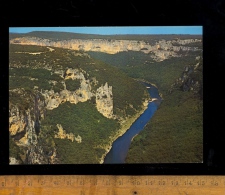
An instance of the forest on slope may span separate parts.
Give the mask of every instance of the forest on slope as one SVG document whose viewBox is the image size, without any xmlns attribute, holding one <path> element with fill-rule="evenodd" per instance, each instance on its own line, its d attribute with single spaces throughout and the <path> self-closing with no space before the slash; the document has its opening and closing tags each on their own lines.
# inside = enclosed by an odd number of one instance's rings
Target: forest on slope
<svg viewBox="0 0 225 195">
<path fill-rule="evenodd" d="M 121 121 L 129 121 L 129 117 L 135 116 L 143 107 L 143 101 L 149 98 L 145 88 L 137 80 L 145 81 L 156 85 L 163 100 L 156 113 L 140 134 L 134 137 L 126 159 L 126 163 L 173 163 L 202 162 L 203 156 L 203 72 L 202 41 L 186 43 L 184 49 L 168 48 L 165 41 L 195 39 L 202 39 L 201 35 L 117 35 L 113 36 L 91 35 L 68 33 L 36 32 L 22 34 L 10 34 L 9 39 L 29 36 L 56 41 L 60 40 L 81 39 L 108 39 L 145 41 L 150 44 L 159 44 L 159 40 L 165 40 L 154 52 L 160 56 L 160 60 L 156 61 L 153 54 L 140 51 L 125 51 L 112 54 L 91 51 L 87 52 L 51 47 L 10 44 L 9 59 L 10 65 L 9 69 L 10 107 L 11 111 L 17 105 L 20 113 L 26 115 L 26 111 L 30 110 L 32 120 L 35 120 L 34 97 L 39 96 L 44 103 L 43 91 L 49 91 L 54 90 L 53 99 L 65 89 L 72 91 L 82 86 L 81 80 L 65 79 L 68 70 L 79 70 L 84 76 L 85 82 L 90 81 L 92 94 L 107 82 L 107 86 L 112 86 L 113 100 L 113 111 L 114 117 L 108 119 L 98 112 L 94 95 L 87 101 L 74 104 L 66 102 L 51 110 L 44 110 L 40 122 L 41 129 L 38 135 L 38 145 L 45 157 L 51 161 L 55 149 L 57 150 L 56 163 L 98 163 L 102 156 L 107 151 L 106 147 L 107 143 L 111 144 L 113 135 L 118 137 L 121 126 Z M 21 132 L 10 137 L 10 154 L 25 163 L 26 150 L 31 150 L 29 146 L 16 145 L 25 132 Z M 54 136 L 59 131 L 58 122 L 66 132 L 67 139 L 59 139 Z M 164 55 L 173 50 L 176 55 L 164 57 Z M 82 137 L 82 142 L 69 140 L 73 134 L 78 141 Z M 171 45 L 181 47 L 180 43 L 175 41 Z"/>
<path fill-rule="evenodd" d="M 153 83 L 158 87 L 158 91 L 162 96 L 163 100 L 161 104 L 153 117 L 141 133 L 134 138 L 132 142 L 126 159 L 126 163 L 173 163 L 202 162 L 203 158 L 203 67 L 202 50 L 197 51 L 192 51 L 184 52 L 180 51 L 181 57 L 170 58 L 160 62 L 156 62 L 147 54 L 140 52 L 128 51 L 130 52 L 122 52 L 115 54 L 108 54 L 96 52 L 88 52 L 92 57 L 104 61 L 117 67 L 131 77 L 138 79 L 142 79 L 148 82 Z M 202 45 L 198 43 L 192 43 L 191 45 L 202 49 Z"/>
<path fill-rule="evenodd" d="M 113 139 L 119 134 L 121 121 L 125 120 L 143 109 L 143 101 L 149 97 L 145 87 L 116 68 L 101 61 L 90 58 L 87 54 L 81 52 L 58 48 L 50 48 L 38 46 L 28 46 L 9 44 L 9 99 L 10 111 L 17 107 L 19 114 L 14 113 L 10 113 L 12 118 L 16 116 L 23 118 L 28 118 L 26 115 L 29 109 L 32 121 L 37 121 L 34 100 L 37 95 L 42 103 L 46 104 L 44 94 L 52 90 L 56 93 L 51 97 L 53 98 L 63 90 L 65 83 L 67 90 L 75 90 L 82 87 L 78 80 L 66 79 L 62 78 L 66 70 L 71 69 L 80 70 L 84 76 L 86 80 L 90 80 L 93 95 L 95 91 L 107 82 L 109 86 L 112 86 L 113 100 L 113 118 L 107 118 L 97 111 L 96 106 L 95 95 L 87 101 L 74 104 L 67 102 L 62 103 L 58 107 L 51 110 L 46 110 L 46 105 L 40 108 L 39 112 L 44 113 L 39 115 L 40 130 L 37 134 L 37 143 L 35 147 L 39 147 L 42 155 L 49 160 L 44 162 L 49 162 L 55 149 L 57 152 L 57 163 L 71 164 L 82 163 L 98 163 Z M 21 144 L 20 140 L 24 138 L 28 139 L 25 134 L 28 130 L 26 125 L 23 131 L 10 136 L 10 157 L 14 157 L 22 163 L 27 163 L 26 151 L 30 150 L 31 144 Z M 58 131 L 57 124 L 60 123 L 67 134 L 82 138 L 82 143 L 66 139 L 55 138 L 55 136 Z M 12 122 L 11 127 L 17 124 Z M 133 91 L 137 91 L 134 95 Z"/>
</svg>

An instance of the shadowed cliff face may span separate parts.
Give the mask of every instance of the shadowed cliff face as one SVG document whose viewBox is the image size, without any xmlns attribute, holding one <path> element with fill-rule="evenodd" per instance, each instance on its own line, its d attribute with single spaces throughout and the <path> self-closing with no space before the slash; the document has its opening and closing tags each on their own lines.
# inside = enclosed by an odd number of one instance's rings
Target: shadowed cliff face
<svg viewBox="0 0 225 195">
<path fill-rule="evenodd" d="M 138 117 L 148 103 L 150 97 L 145 92 L 145 87 L 139 85 L 137 81 L 129 77 L 116 67 L 111 66 L 111 63 L 103 63 L 103 60 L 98 60 L 85 53 L 87 51 L 93 51 L 97 53 L 104 52 L 104 55 L 120 53 L 116 55 L 109 56 L 116 56 L 125 53 L 130 55 L 136 63 L 136 56 L 132 56 L 132 52 L 147 56 L 146 58 L 151 59 L 151 63 L 163 61 L 166 63 L 165 59 L 174 58 L 169 60 L 181 60 L 178 57 L 186 56 L 189 51 L 196 51 L 201 50 L 201 39 L 187 39 L 183 40 L 177 39 L 158 39 L 151 43 L 146 41 L 138 40 L 81 39 L 61 40 L 32 37 L 25 37 L 10 39 L 10 58 L 9 63 L 10 73 L 10 94 L 10 100 L 12 105 L 10 108 L 10 134 L 12 139 L 19 148 L 25 151 L 23 163 L 28 164 L 45 164 L 61 162 L 69 163 L 86 162 L 84 163 L 96 162 L 110 147 L 113 141 L 127 130 L 129 125 Z M 199 63 L 194 66 L 185 68 L 182 78 L 184 81 L 183 89 L 186 90 L 186 86 L 198 91 L 197 87 L 193 88 L 193 81 L 187 78 L 196 76 L 191 71 L 200 68 Z M 92 156 L 87 160 L 80 161 L 77 156 Z M 29 95 L 24 94 L 26 90 L 31 92 Z M 64 151 L 70 150 L 70 155 Z M 147 74 L 152 75 L 150 70 Z M 12 162 L 16 163 L 17 158 Z M 81 115 L 84 113 L 89 113 L 86 115 Z M 89 127 L 89 123 L 93 121 Z M 74 151 L 75 155 L 71 155 Z"/>
<path fill-rule="evenodd" d="M 182 40 L 178 39 L 170 41 L 161 40 L 152 45 L 147 42 L 143 41 L 127 40 L 118 40 L 96 39 L 91 39 L 87 40 L 79 39 L 75 39 L 59 41 L 52 41 L 48 39 L 44 39 L 35 37 L 24 37 L 20 38 L 11 39 L 9 43 L 14 44 L 29 45 L 48 46 L 57 47 L 69 49 L 73 50 L 88 51 L 105 52 L 103 53 L 114 54 L 119 52 L 128 51 L 140 51 L 150 55 L 156 61 L 162 61 L 169 58 L 174 57 L 181 57 L 177 52 L 182 51 L 195 51 L 199 49 L 198 47 L 191 47 L 187 45 L 193 43 L 201 42 L 201 39 L 188 39 Z"/>
<path fill-rule="evenodd" d="M 150 97 L 145 93 L 145 89 L 139 83 L 112 66 L 92 58 L 87 53 L 59 48 L 44 47 L 44 46 L 28 45 L 10 44 L 9 53 L 9 97 L 10 112 L 9 121 L 9 128 L 11 144 L 10 147 L 10 157 L 15 159 L 11 163 L 17 163 L 16 159 L 25 164 L 55 164 L 61 162 L 67 163 L 71 162 L 76 163 L 80 162 L 93 163 L 97 163 L 106 150 L 111 144 L 114 139 L 121 134 L 120 124 L 130 116 L 134 118 L 139 117 L 135 114 L 143 110 L 143 102 Z M 65 156 L 64 148 L 71 144 L 71 152 L 77 153 L 71 157 Z M 84 152 L 87 152 L 86 156 L 92 156 L 89 158 L 85 158 L 81 161 L 76 155 L 82 156 Z M 138 91 L 134 95 L 132 91 Z"/>
<path fill-rule="evenodd" d="M 20 152 L 22 163 L 29 164 L 44 164 L 53 163 L 55 156 L 52 157 L 55 151 L 49 151 L 52 155 L 50 156 L 45 154 L 43 148 L 39 143 L 39 134 L 41 130 L 40 122 L 45 116 L 45 104 L 43 100 L 40 100 L 40 95 L 37 93 L 32 93 L 28 92 L 23 89 L 17 89 L 12 92 L 17 93 L 17 98 L 21 98 L 21 101 L 19 101 L 15 104 L 10 103 L 9 116 L 9 129 L 10 135 L 13 139 L 15 141 L 16 145 L 20 147 Z M 17 159 L 14 159 L 10 164 L 18 164 Z M 29 104 L 29 107 L 24 107 L 23 100 Z"/>
</svg>

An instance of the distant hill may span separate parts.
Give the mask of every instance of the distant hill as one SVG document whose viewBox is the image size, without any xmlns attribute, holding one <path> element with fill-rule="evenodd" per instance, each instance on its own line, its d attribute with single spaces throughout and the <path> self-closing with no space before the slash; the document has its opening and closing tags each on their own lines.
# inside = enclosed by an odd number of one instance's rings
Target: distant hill
<svg viewBox="0 0 225 195">
<path fill-rule="evenodd" d="M 129 35 L 131 34 L 125 35 L 104 35 L 88 34 L 72 33 L 68 32 L 64 32 L 38 31 L 32 31 L 34 32 L 24 33 L 9 33 L 9 39 L 11 39 L 19 37 L 25 37 L 29 36 L 32 37 L 36 37 L 45 39 L 49 39 L 53 41 L 67 40 L 76 39 L 103 39 L 122 40 L 137 40 L 141 41 L 142 40 L 153 44 L 154 43 L 159 40 L 163 39 L 167 40 L 171 40 L 175 39 L 179 37 L 181 39 L 198 39 L 202 37 L 201 35 L 175 35 L 177 34 L 171 35 Z"/>
</svg>

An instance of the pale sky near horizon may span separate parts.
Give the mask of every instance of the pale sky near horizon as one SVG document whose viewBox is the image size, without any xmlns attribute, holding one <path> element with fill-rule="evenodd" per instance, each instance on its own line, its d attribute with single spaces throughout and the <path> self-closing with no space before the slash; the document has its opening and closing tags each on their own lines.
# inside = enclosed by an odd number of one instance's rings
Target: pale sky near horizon
<svg viewBox="0 0 225 195">
<path fill-rule="evenodd" d="M 26 33 L 34 31 L 48 31 L 69 32 L 78 33 L 91 34 L 108 35 L 123 34 L 187 34 L 202 35 L 203 30 L 202 26 L 172 26 L 152 27 L 148 27 L 142 26 L 140 27 L 136 26 L 134 27 L 10 27 L 9 30 L 10 33 Z"/>
</svg>

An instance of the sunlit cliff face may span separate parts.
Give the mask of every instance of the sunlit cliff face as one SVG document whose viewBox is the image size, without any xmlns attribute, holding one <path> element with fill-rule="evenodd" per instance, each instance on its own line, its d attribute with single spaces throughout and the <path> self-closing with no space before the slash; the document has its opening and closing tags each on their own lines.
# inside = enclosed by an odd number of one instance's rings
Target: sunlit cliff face
<svg viewBox="0 0 225 195">
<path fill-rule="evenodd" d="M 48 46 L 57 47 L 75 50 L 86 51 L 91 51 L 102 52 L 110 54 L 115 54 L 119 52 L 128 51 L 139 51 L 143 52 L 147 54 L 151 52 L 153 53 L 153 59 L 156 61 L 162 61 L 171 57 L 178 57 L 177 52 L 181 50 L 185 51 L 192 50 L 197 50 L 198 48 L 184 46 L 187 44 L 195 42 L 201 42 L 201 39 L 196 39 L 176 40 L 168 41 L 162 40 L 152 45 L 144 41 L 126 40 L 118 40 L 96 39 L 91 39 L 87 40 L 79 39 L 75 39 L 60 41 L 52 41 L 47 39 L 43 39 L 35 37 L 24 37 L 22 38 L 18 38 L 10 40 L 10 43 L 15 44 L 29 45 Z M 179 46 L 173 46 L 173 43 L 181 45 Z"/>
</svg>

